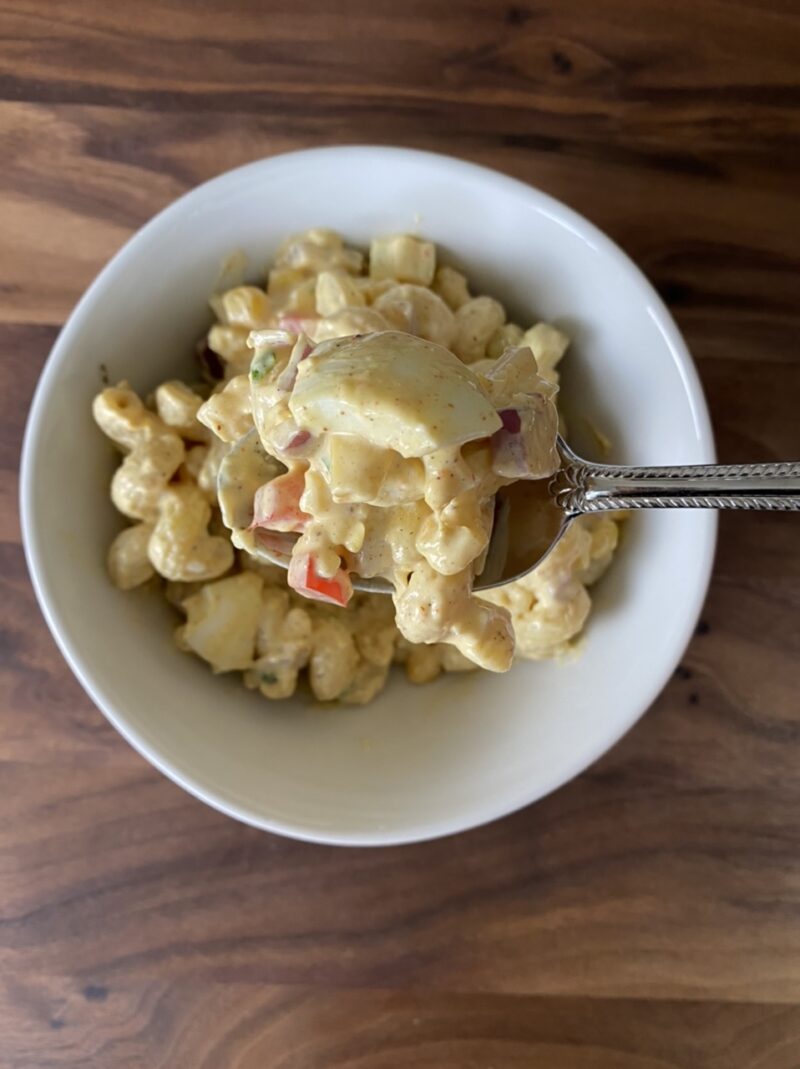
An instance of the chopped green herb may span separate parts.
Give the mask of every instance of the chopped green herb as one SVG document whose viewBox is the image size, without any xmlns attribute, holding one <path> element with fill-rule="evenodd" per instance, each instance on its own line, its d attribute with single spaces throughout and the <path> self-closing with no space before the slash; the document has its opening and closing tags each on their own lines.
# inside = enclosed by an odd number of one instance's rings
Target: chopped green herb
<svg viewBox="0 0 800 1069">
<path fill-rule="evenodd" d="M 250 371 L 250 378 L 252 383 L 258 383 L 262 381 L 275 364 L 276 357 L 274 351 L 268 348 L 258 348 L 251 362 Z"/>
<path fill-rule="evenodd" d="M 275 674 L 267 672 L 262 672 L 260 678 L 262 683 L 270 685 L 278 682 L 277 677 Z"/>
</svg>

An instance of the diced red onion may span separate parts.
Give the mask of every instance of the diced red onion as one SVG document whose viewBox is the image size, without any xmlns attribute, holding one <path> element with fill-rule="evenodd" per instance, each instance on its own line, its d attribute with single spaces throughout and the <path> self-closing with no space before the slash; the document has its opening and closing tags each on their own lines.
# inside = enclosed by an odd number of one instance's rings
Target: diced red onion
<svg viewBox="0 0 800 1069">
<path fill-rule="evenodd" d="M 306 430 L 301 430 L 290 439 L 285 448 L 288 450 L 298 449 L 307 443 L 311 438 L 310 432 Z"/>
<path fill-rule="evenodd" d="M 298 364 L 309 356 L 314 348 L 314 344 L 306 338 L 303 341 L 301 336 L 296 344 L 289 362 L 277 380 L 277 385 L 279 389 L 286 392 L 290 392 L 294 387 L 297 376 Z"/>
<path fill-rule="evenodd" d="M 508 432 L 512 434 L 517 434 L 521 431 L 522 423 L 520 413 L 517 409 L 511 408 L 502 410 L 498 412 L 503 424 L 503 428 Z"/>
</svg>

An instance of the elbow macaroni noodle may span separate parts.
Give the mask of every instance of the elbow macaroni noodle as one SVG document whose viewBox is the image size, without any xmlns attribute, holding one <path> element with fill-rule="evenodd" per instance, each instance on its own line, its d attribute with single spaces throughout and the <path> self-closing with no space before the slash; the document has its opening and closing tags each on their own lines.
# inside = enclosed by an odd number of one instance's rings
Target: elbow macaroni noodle
<svg viewBox="0 0 800 1069">
<path fill-rule="evenodd" d="M 577 520 L 542 565 L 521 580 L 471 598 L 471 582 L 491 533 L 491 500 L 497 486 L 515 476 L 513 456 L 500 483 L 484 438 L 453 440 L 439 427 L 421 443 L 410 440 L 388 394 L 380 431 L 361 438 L 358 454 L 337 434 L 327 434 L 328 394 L 314 395 L 312 376 L 302 367 L 294 338 L 306 336 L 306 348 L 324 343 L 342 360 L 352 335 L 397 331 L 456 354 L 464 381 L 478 380 L 493 410 L 516 404 L 532 373 L 540 384 L 531 426 L 555 430 L 542 415 L 554 399 L 567 337 L 550 324 L 516 325 L 494 297 L 471 294 L 464 274 L 438 263 L 434 244 L 402 234 L 373 240 L 367 259 L 331 230 L 315 229 L 288 238 L 279 249 L 265 286 L 241 285 L 211 298 L 216 321 L 201 345 L 216 354 L 222 375 L 191 386 L 176 380 L 164 381 L 146 403 L 124 382 L 98 393 L 92 409 L 97 424 L 124 455 L 111 483 L 112 501 L 131 523 L 116 536 L 107 554 L 109 575 L 121 590 L 157 585 L 184 618 L 174 636 L 179 647 L 205 660 L 215 672 L 241 672 L 245 686 L 272 700 L 290 697 L 304 679 L 318 701 L 366 704 L 385 686 L 392 664 L 401 664 L 410 682 L 423 685 L 443 673 L 506 666 L 516 634 L 516 656 L 537 660 L 570 654 L 591 610 L 587 588 L 601 576 L 616 549 L 618 524 L 606 515 Z M 250 555 L 236 534 L 249 528 L 267 477 L 258 438 L 280 445 L 288 471 L 273 482 L 302 479 L 302 509 L 316 520 L 301 536 L 313 551 L 322 579 L 334 576 L 342 561 L 336 546 L 370 564 L 374 575 L 396 567 L 408 577 L 395 596 L 404 634 L 400 634 L 389 597 L 355 593 L 346 608 L 306 599 L 287 587 L 287 573 Z M 290 408 L 253 386 L 259 377 L 293 377 Z M 315 418 L 326 447 L 310 462 L 292 462 L 292 448 L 301 450 Z M 471 417 L 477 427 L 488 416 L 476 401 Z M 400 364 L 390 370 L 403 381 Z"/>
</svg>

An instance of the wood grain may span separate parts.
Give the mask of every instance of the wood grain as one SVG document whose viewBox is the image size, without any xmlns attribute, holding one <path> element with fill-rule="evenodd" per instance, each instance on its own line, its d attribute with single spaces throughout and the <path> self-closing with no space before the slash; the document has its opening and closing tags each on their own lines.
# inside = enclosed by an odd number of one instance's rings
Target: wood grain
<svg viewBox="0 0 800 1069">
<path fill-rule="evenodd" d="M 729 1069 L 766 1065 L 774 1069 L 795 1069 L 800 1038 L 800 1011 L 796 1008 L 625 1000 L 447 995 L 379 989 L 279 988 L 252 983 L 210 984 L 127 983 L 111 989 L 99 984 L 80 985 L 61 981 L 38 984 L 11 982 L 7 985 L 8 1002 L 17 1028 L 6 1039 L 17 1069 L 57 1069 L 79 1065 L 92 1069 L 113 1065 L 151 1069 L 261 1069 L 266 1065 L 289 1069 L 441 1069 L 527 1069 L 539 1065 L 555 1069 Z M 212 1033 L 204 1023 L 211 1019 L 220 1024 Z"/>
<path fill-rule="evenodd" d="M 16 511 L 17 467 L 27 405 L 58 328 L 93 275 L 136 227 L 188 187 L 240 162 L 308 144 L 374 140 L 432 148 L 496 166 L 566 200 L 606 229 L 644 268 L 672 308 L 697 358 L 724 460 L 799 457 L 800 189 L 800 13 L 793 1 L 608 0 L 604 3 L 390 2 L 219 3 L 0 1 L 0 535 L 0 1067 L 310 1069 L 543 1065 L 547 1069 L 796 1069 L 800 1064 L 800 721 L 800 542 L 790 517 L 723 516 L 714 580 L 701 625 L 677 673 L 643 721 L 602 761 L 556 795 L 499 823 L 439 843 L 385 850 L 333 850 L 285 841 L 236 825 L 183 794 L 135 755 L 91 705 L 61 660 L 36 607 L 25 569 Z"/>
</svg>

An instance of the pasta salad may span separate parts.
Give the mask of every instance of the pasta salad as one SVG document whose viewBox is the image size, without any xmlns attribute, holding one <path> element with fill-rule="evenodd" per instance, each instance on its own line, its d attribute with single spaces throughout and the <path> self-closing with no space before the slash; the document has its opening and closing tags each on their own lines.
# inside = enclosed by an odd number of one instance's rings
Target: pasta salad
<svg viewBox="0 0 800 1069">
<path fill-rule="evenodd" d="M 393 663 L 402 663 L 411 682 L 427 683 L 442 672 L 508 668 L 516 641 L 516 656 L 536 659 L 564 656 L 573 647 L 591 609 L 588 588 L 607 568 L 617 544 L 617 523 L 607 516 L 579 518 L 539 568 L 522 579 L 472 599 L 469 591 L 489 538 L 495 489 L 514 478 L 543 476 L 553 470 L 559 361 L 569 345 L 565 334 L 543 322 L 523 331 L 492 296 L 472 296 L 465 275 L 438 261 L 434 244 L 408 235 L 374 239 L 367 259 L 332 230 L 315 229 L 289 238 L 280 248 L 264 286 L 240 285 L 210 298 L 215 321 L 199 349 L 202 376 L 192 384 L 169 380 L 142 399 L 124 383 L 104 389 L 94 400 L 94 419 L 124 455 L 111 483 L 111 501 L 130 522 L 109 547 L 108 570 L 117 587 L 158 586 L 183 617 L 175 633 L 178 646 L 206 660 L 215 672 L 240 672 L 246 685 L 273 699 L 289 697 L 304 678 L 318 700 L 364 704 L 380 693 Z M 348 568 L 364 574 L 406 575 L 396 591 L 397 618 L 389 597 L 350 591 Z M 275 529 L 300 534 L 289 575 L 257 555 Z M 380 417 L 365 425 L 369 411 Z"/>
</svg>

